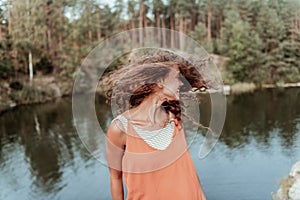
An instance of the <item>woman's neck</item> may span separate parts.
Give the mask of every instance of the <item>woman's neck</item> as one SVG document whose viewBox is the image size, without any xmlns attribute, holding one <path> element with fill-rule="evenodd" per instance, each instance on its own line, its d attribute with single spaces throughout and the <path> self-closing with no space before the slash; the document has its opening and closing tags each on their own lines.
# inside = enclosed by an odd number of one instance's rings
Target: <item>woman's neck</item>
<svg viewBox="0 0 300 200">
<path fill-rule="evenodd" d="M 145 98 L 141 104 L 135 108 L 130 110 L 129 115 L 129 119 L 130 117 L 133 121 L 137 121 L 137 122 L 141 121 L 142 124 L 146 123 L 146 124 L 154 126 L 158 125 L 159 126 L 163 125 L 164 123 L 168 118 L 168 116 L 166 112 L 162 109 L 161 104 L 166 100 L 163 95 L 159 93 L 155 93 Z"/>
</svg>

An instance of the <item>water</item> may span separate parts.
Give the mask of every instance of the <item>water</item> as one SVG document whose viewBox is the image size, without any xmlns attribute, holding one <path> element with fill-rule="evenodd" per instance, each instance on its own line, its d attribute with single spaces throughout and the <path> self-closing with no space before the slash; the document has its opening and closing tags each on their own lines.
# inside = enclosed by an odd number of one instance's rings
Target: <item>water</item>
<svg viewBox="0 0 300 200">
<path fill-rule="evenodd" d="M 280 180 L 287 175 L 292 165 L 300 159 L 300 88 L 292 88 L 283 90 L 268 89 L 240 95 L 233 95 L 228 97 L 227 115 L 225 125 L 220 139 L 213 150 L 208 156 L 201 160 L 197 158 L 199 148 L 203 140 L 203 135 L 199 134 L 190 149 L 202 186 L 208 200 L 271 200 L 271 192 L 277 192 Z M 71 98 L 66 98 L 55 102 L 39 105 L 19 107 L 0 116 L 0 200 L 35 199 L 60 199 L 64 200 L 99 199 L 110 199 L 109 174 L 108 169 L 94 158 L 90 156 L 77 135 L 72 121 Z M 96 98 L 99 121 L 106 131 L 111 119 L 110 107 L 103 103 L 104 99 L 100 96 Z"/>
</svg>

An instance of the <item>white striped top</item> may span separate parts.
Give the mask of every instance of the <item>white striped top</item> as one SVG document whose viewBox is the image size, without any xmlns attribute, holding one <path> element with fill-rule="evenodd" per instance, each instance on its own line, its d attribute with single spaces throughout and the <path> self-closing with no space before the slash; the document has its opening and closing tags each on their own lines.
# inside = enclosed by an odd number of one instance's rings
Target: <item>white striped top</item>
<svg viewBox="0 0 300 200">
<path fill-rule="evenodd" d="M 151 131 L 142 129 L 133 125 L 132 123 L 132 126 L 140 137 L 149 145 L 154 148 L 160 150 L 164 150 L 169 146 L 172 141 L 172 138 L 174 130 L 175 124 L 173 119 L 171 113 L 170 114 L 169 123 L 163 128 L 156 130 Z M 126 133 L 127 131 L 128 120 L 122 115 L 118 115 L 117 117 L 113 119 L 113 121 L 117 119 L 122 123 L 123 129 Z"/>
</svg>

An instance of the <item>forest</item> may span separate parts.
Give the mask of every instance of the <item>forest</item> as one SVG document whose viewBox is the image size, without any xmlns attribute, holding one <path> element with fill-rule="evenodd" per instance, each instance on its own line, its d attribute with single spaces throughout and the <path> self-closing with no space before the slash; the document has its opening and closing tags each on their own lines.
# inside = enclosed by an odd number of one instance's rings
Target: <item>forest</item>
<svg viewBox="0 0 300 200">
<path fill-rule="evenodd" d="M 83 60 L 94 47 L 111 36 L 125 30 L 147 27 L 159 27 L 179 31 L 191 37 L 198 42 L 209 52 L 225 60 L 222 74 L 224 83 L 231 85 L 236 83 L 247 82 L 258 84 L 268 83 L 278 85 L 300 81 L 300 1 L 296 0 L 152 0 L 115 0 L 112 4 L 94 0 L 0 0 L 0 7 L 0 101 L 19 102 L 29 102 L 35 99 L 41 100 L 54 95 L 65 95 L 70 94 L 75 75 Z M 51 91 L 46 90 L 42 83 L 51 86 Z"/>
</svg>

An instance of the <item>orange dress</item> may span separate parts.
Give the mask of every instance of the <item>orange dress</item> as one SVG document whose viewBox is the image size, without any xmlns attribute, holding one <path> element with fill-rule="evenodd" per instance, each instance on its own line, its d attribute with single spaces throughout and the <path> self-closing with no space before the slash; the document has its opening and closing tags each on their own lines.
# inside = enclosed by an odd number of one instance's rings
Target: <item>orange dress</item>
<svg viewBox="0 0 300 200">
<path fill-rule="evenodd" d="M 175 126 L 171 144 L 164 150 L 159 150 L 152 147 L 145 142 L 138 134 L 129 121 L 127 123 L 126 145 L 126 149 L 123 156 L 122 163 L 123 179 L 126 185 L 128 193 L 126 200 L 202 200 L 206 200 L 191 157 L 187 146 L 183 129 L 179 129 L 177 125 Z M 175 124 L 177 124 L 177 120 L 175 118 Z"/>
</svg>

